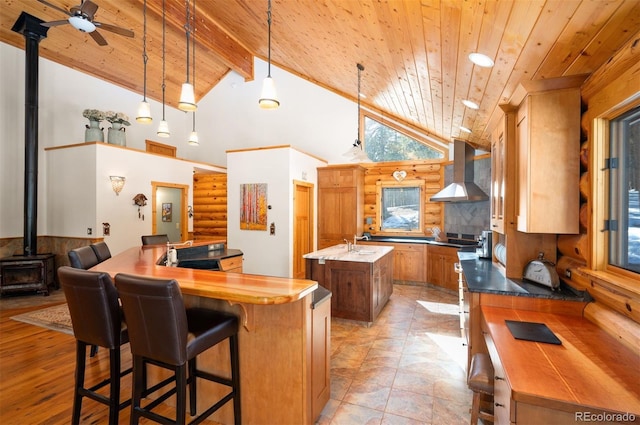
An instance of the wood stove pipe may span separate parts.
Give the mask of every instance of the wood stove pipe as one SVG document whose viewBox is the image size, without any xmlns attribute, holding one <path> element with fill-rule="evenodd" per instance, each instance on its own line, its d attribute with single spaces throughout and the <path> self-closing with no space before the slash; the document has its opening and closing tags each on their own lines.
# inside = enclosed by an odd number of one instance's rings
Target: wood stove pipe
<svg viewBox="0 0 640 425">
<path fill-rule="evenodd" d="M 43 21 L 23 11 L 11 29 L 21 34 L 25 37 L 25 159 L 24 182 L 24 218 L 23 255 L 28 256 L 37 255 L 37 204 L 38 192 L 37 188 L 38 178 L 38 75 L 39 43 L 46 35 L 48 28 L 41 25 Z"/>
</svg>

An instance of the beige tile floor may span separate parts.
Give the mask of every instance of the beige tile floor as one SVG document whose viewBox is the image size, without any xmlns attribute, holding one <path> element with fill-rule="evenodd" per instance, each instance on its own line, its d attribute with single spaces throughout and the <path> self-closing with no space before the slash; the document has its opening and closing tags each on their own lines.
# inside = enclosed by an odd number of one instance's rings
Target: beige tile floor
<svg viewBox="0 0 640 425">
<path fill-rule="evenodd" d="M 466 350 L 462 345 L 457 299 L 457 294 L 436 288 L 402 285 L 395 285 L 392 297 L 377 320 L 369 327 L 363 324 L 340 319 L 332 319 L 332 341 L 331 397 L 320 417 L 317 425 L 390 424 L 469 424 L 472 393 L 467 387 L 465 374 Z"/>
</svg>

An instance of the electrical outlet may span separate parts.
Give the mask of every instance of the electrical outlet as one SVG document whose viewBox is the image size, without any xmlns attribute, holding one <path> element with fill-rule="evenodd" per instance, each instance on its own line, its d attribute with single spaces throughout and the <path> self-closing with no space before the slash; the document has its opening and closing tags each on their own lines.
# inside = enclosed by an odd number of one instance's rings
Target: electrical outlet
<svg viewBox="0 0 640 425">
<path fill-rule="evenodd" d="M 571 271 L 570 269 L 566 269 L 564 274 L 566 278 L 570 279 L 571 277 Z"/>
<path fill-rule="evenodd" d="M 93 228 L 89 227 L 87 229 L 87 235 L 92 235 L 92 229 Z"/>
</svg>

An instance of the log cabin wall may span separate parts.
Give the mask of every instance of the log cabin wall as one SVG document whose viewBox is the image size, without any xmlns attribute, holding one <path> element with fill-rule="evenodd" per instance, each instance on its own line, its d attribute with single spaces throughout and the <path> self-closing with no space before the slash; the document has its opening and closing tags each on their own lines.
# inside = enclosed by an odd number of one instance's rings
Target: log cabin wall
<svg viewBox="0 0 640 425">
<path fill-rule="evenodd" d="M 608 129 L 608 120 L 633 107 L 640 104 L 640 31 L 602 67 L 594 72 L 581 88 L 583 107 L 581 123 L 582 144 L 580 154 L 581 174 L 580 185 L 581 207 L 578 219 L 580 223 L 580 235 L 559 235 L 558 240 L 558 254 L 557 270 L 562 279 L 575 288 L 588 291 L 595 301 L 585 311 L 585 316 L 599 324 L 605 329 L 636 349 L 640 341 L 640 278 L 636 273 L 612 270 L 607 267 L 606 240 L 609 235 L 601 230 L 607 203 L 606 172 L 602 170 L 604 160 L 608 155 L 604 146 Z"/>
<path fill-rule="evenodd" d="M 436 226 L 444 229 L 444 204 L 440 202 L 429 202 L 430 197 L 442 189 L 444 180 L 444 166 L 448 163 L 439 161 L 425 160 L 423 161 L 404 161 L 366 164 L 360 164 L 365 168 L 364 199 L 364 220 L 370 219 L 373 224 L 365 224 L 365 231 L 375 233 L 378 228 L 376 221 L 376 185 L 377 181 L 386 182 L 396 182 L 392 174 L 396 171 L 406 171 L 406 180 L 418 179 L 425 181 L 425 201 L 423 223 L 424 228 L 429 228 Z"/>
<path fill-rule="evenodd" d="M 214 174 L 208 173 L 195 173 L 193 177 L 193 239 L 198 240 L 216 238 L 222 237 L 226 238 L 227 234 L 227 175 L 223 173 Z"/>
</svg>

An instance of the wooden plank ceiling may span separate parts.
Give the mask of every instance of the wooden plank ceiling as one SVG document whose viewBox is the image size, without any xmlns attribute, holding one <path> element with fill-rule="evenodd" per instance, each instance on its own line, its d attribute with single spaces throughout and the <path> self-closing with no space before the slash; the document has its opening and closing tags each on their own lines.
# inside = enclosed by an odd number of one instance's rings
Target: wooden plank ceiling
<svg viewBox="0 0 640 425">
<path fill-rule="evenodd" d="M 357 96 L 357 63 L 363 63 L 362 88 L 364 105 L 417 127 L 443 142 L 459 137 L 488 150 L 488 130 L 499 114 L 498 104 L 507 101 L 520 81 L 591 73 L 603 64 L 626 42 L 640 32 L 640 0 L 634 0 L 312 0 L 272 0 L 272 62 L 282 68 L 351 99 Z M 231 68 L 248 80 L 265 78 L 253 73 L 252 56 L 267 58 L 267 0 L 198 0 L 196 15 L 196 98 L 202 98 Z M 109 46 L 99 47 L 91 37 L 67 25 L 52 27 L 40 45 L 41 56 L 140 93 L 143 89 L 142 45 L 143 36 L 143 0 L 93 0 L 99 7 L 94 20 L 134 30 L 135 38 L 128 38 L 100 29 Z M 166 102 L 175 107 L 186 75 L 185 2 L 181 0 L 166 0 Z M 148 97 L 162 101 L 162 0 L 147 0 Z M 24 49 L 24 38 L 10 29 L 23 10 L 45 21 L 66 19 L 62 13 L 35 0 L 2 0 L 0 38 L 4 42 Z M 470 52 L 481 52 L 495 60 L 494 68 L 481 68 L 467 60 Z M 80 0 L 48 0 L 67 11 Z M 468 109 L 461 102 L 465 98 L 480 105 L 478 110 Z M 471 134 L 461 132 L 460 125 L 473 129 Z"/>
</svg>

